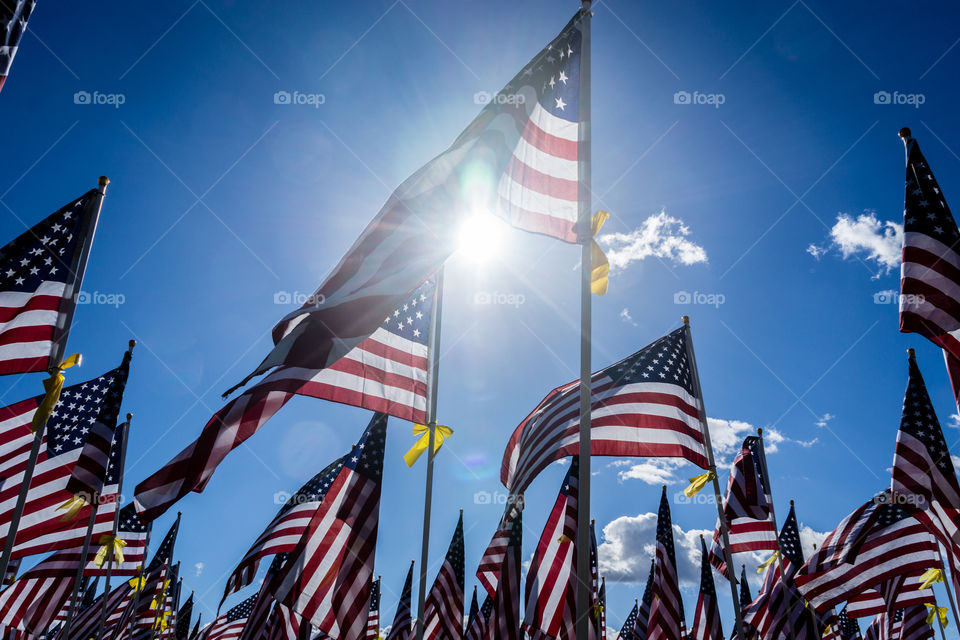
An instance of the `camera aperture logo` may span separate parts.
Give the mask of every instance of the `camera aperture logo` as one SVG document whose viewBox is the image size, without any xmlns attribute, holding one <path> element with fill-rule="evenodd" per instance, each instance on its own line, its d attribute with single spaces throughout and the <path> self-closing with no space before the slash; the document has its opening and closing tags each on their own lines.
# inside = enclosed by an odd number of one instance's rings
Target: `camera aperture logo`
<svg viewBox="0 0 960 640">
<path fill-rule="evenodd" d="M 119 93 L 102 93 L 98 91 L 89 92 L 84 90 L 73 93 L 73 102 L 77 105 L 103 105 L 112 106 L 117 109 L 126 102 L 125 94 Z"/>
<path fill-rule="evenodd" d="M 274 93 L 273 98 L 274 104 L 281 105 L 302 105 L 311 106 L 316 109 L 325 103 L 325 94 L 319 93 L 306 93 L 295 90 L 291 92 L 289 91 L 281 90 Z"/>
<path fill-rule="evenodd" d="M 925 94 L 919 93 L 902 93 L 898 91 L 889 92 L 884 90 L 874 92 L 873 100 L 874 104 L 881 105 L 903 105 L 912 106 L 917 109 L 926 102 Z"/>
<path fill-rule="evenodd" d="M 319 306 L 325 304 L 325 296 L 318 293 L 308 293 L 296 291 L 292 292 L 284 291 L 278 291 L 273 294 L 274 304 L 281 305 L 297 304 L 299 306 Z"/>
<path fill-rule="evenodd" d="M 102 305 L 111 306 L 118 308 L 125 303 L 125 295 L 121 293 L 110 293 L 95 291 L 93 292 L 81 291 L 76 294 L 75 304 L 80 305 Z"/>
<path fill-rule="evenodd" d="M 703 93 L 699 91 L 688 91 L 682 90 L 674 93 L 673 98 L 674 104 L 681 105 L 705 105 L 712 106 L 717 109 L 726 102 L 725 94 L 721 93 Z"/>
</svg>

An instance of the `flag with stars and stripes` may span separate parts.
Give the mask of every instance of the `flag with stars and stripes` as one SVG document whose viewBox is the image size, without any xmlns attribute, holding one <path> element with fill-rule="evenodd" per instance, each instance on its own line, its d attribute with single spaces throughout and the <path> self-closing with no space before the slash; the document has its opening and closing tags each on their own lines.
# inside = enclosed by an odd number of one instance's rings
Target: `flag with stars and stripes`
<svg viewBox="0 0 960 640">
<path fill-rule="evenodd" d="M 735 459 L 728 483 L 724 504 L 724 516 L 727 522 L 731 554 L 752 551 L 774 551 L 778 549 L 776 531 L 770 509 L 771 497 L 763 461 L 762 442 L 758 436 L 748 436 L 744 441 L 740 451 Z M 722 542 L 722 536 L 718 521 L 714 531 L 709 557 L 712 564 L 724 577 L 728 575 Z"/>
<path fill-rule="evenodd" d="M 129 369 L 130 351 L 124 355 L 121 365 L 97 378 L 64 388 L 44 431 L 40 449 L 16 538 L 14 556 L 18 557 L 81 546 L 86 533 L 92 501 L 98 503 L 93 538 L 112 533 L 122 446 L 115 447 L 111 465 L 111 447 L 116 429 L 117 420 Z M 30 422 L 44 396 L 37 396 L 0 409 L 0 477 L 4 478 L 0 492 L 0 536 L 6 537 L 19 493 L 34 437 Z M 68 522 L 61 520 L 65 513 L 60 507 L 77 494 L 89 502 Z"/>
<path fill-rule="evenodd" d="M 521 628 L 522 619 L 520 615 L 522 560 L 522 513 L 518 513 L 514 519 L 498 578 L 496 591 L 493 601 L 493 611 L 489 617 L 487 637 L 505 640 L 524 640 Z"/>
<path fill-rule="evenodd" d="M 80 255 L 96 213 L 95 202 L 100 194 L 94 189 L 55 212 L 23 233 L 0 250 L 0 375 L 45 371 L 59 364 L 50 360 L 55 343 L 63 339 L 67 330 L 66 323 L 75 305 L 80 284 L 77 277 Z M 0 45 L 0 83 L 2 83 L 3 49 Z M 5 6 L 10 0 L 5 0 L 0 6 Z M 0 22 L 4 19 L 0 7 Z"/>
<path fill-rule="evenodd" d="M 836 626 L 839 632 L 840 640 L 862 640 L 861 632 L 857 620 L 849 616 L 845 606 L 838 615 Z"/>
<path fill-rule="evenodd" d="M 239 638 L 258 597 L 259 593 L 246 599 L 230 609 L 224 614 L 216 618 L 205 633 L 205 640 L 234 640 Z"/>
<path fill-rule="evenodd" d="M 679 585 L 669 501 L 664 486 L 658 513 L 656 537 L 656 547 L 653 584 L 653 601 L 650 608 L 647 636 L 647 640 L 682 640 L 681 629 L 684 623 L 683 606 Z"/>
<path fill-rule="evenodd" d="M 372 583 L 369 601 L 367 623 L 366 640 L 377 640 L 380 636 L 380 623 L 379 619 L 380 611 L 380 600 L 381 596 L 380 587 L 380 578 L 378 578 Z"/>
<path fill-rule="evenodd" d="M 118 624 L 116 630 L 116 638 L 122 637 L 128 624 L 133 626 L 134 632 L 132 640 L 137 640 L 145 635 L 150 637 L 159 607 L 164 603 L 166 590 L 169 586 L 174 552 L 180 524 L 180 514 L 158 546 L 151 561 L 143 571 L 141 586 L 138 597 L 131 597 L 129 603 L 129 611 L 125 616 L 124 624 Z M 137 578 L 133 578 L 133 584 L 137 584 Z"/>
<path fill-rule="evenodd" d="M 689 354 L 687 327 L 681 327 L 623 360 L 591 375 L 591 455 L 622 456 L 678 457 L 704 468 L 708 467 L 700 418 L 702 404 L 695 391 Z M 505 451 L 501 468 L 501 481 L 514 494 L 521 494 L 538 474 L 552 462 L 564 457 L 577 454 L 579 450 L 579 380 L 552 390 L 514 431 Z"/>
<path fill-rule="evenodd" d="M 638 615 L 637 615 L 633 638 L 636 640 L 646 640 L 647 634 L 650 611 L 654 596 L 654 580 L 656 560 L 653 557 L 644 592 L 639 604 Z"/>
<path fill-rule="evenodd" d="M 689 640 L 720 640 L 724 638 L 721 622 L 716 592 L 709 555 L 704 541 L 701 536 L 701 544 L 702 552 L 700 589 L 696 606 L 692 630 L 689 636 Z"/>
<path fill-rule="evenodd" d="M 390 631 L 385 640 L 410 640 L 412 633 L 411 600 L 414 564 L 412 561 L 403 585 L 400 598 Z"/>
<path fill-rule="evenodd" d="M 294 550 L 280 572 L 272 581 L 271 590 L 275 598 L 324 633 L 339 640 L 363 640 L 366 632 L 367 610 L 375 556 L 387 420 L 387 415 L 376 413 L 348 456 Z"/>
<path fill-rule="evenodd" d="M 579 457 L 573 456 L 556 501 L 549 515 L 539 541 L 527 575 L 525 594 L 526 601 L 524 627 L 532 638 L 555 638 L 576 639 L 577 558 L 576 549 L 579 488 L 578 480 L 579 468 Z"/>
<path fill-rule="evenodd" d="M 476 574 L 478 580 L 491 597 L 495 596 L 501 570 L 515 521 L 521 512 L 521 507 L 516 501 L 510 500 L 497 530 L 479 562 Z"/>
<path fill-rule="evenodd" d="M 898 575 L 915 575 L 939 564 L 939 553 L 936 540 L 926 528 L 904 508 L 890 503 L 890 494 L 888 490 L 874 498 L 842 521 L 827 537 L 816 552 L 795 576 L 794 580 L 799 591 L 816 611 L 822 612 L 869 588 L 877 586 Z"/>
<path fill-rule="evenodd" d="M 436 278 L 430 278 L 393 309 L 375 332 L 334 364 L 322 370 L 311 370 L 295 367 L 280 368 L 227 404 L 211 418 L 197 439 L 163 467 L 137 486 L 134 499 L 144 519 L 155 519 L 190 491 L 202 491 L 217 467 L 229 453 L 251 436 L 295 395 L 331 400 L 379 412 L 419 424 L 426 423 L 426 413 L 430 327 L 438 293 Z"/>
<path fill-rule="evenodd" d="M 471 627 L 479 613 L 479 605 L 477 595 L 477 586 L 475 585 L 473 589 L 469 611 L 467 617 L 466 626 L 467 630 Z"/>
<path fill-rule="evenodd" d="M 242 384 L 276 366 L 295 366 L 313 369 L 328 367 L 375 330 L 382 319 L 397 307 L 406 295 L 441 266 L 454 250 L 462 221 L 479 212 L 492 212 L 518 228 L 546 234 L 570 243 L 586 239 L 578 228 L 580 151 L 579 92 L 582 11 L 578 11 L 561 32 L 492 99 L 449 149 L 426 164 L 401 185 L 310 299 L 299 309 L 285 316 L 273 329 L 274 348 Z"/>
<path fill-rule="evenodd" d="M 273 611 L 276 607 L 270 590 L 273 577 L 279 574 L 288 555 L 284 553 L 276 554 L 258 591 L 258 596 L 247 615 L 247 620 L 240 636 L 240 640 L 267 640 L 273 635 L 286 635 L 278 629 L 272 629 L 273 625 L 286 623 L 280 615 L 275 616 Z M 277 606 L 284 607 L 279 602 Z"/>
<path fill-rule="evenodd" d="M 461 511 L 453 537 L 449 546 L 443 563 L 426 598 L 423 617 L 424 631 L 423 636 L 424 640 L 460 640 L 463 631 L 465 575 L 463 517 Z"/>
<path fill-rule="evenodd" d="M 28 20 L 36 4 L 36 0 L 3 0 L 0 4 L 0 34 L 2 38 L 0 42 L 0 89 L 1 91 L 9 73 L 21 39 L 27 27 Z"/>
<path fill-rule="evenodd" d="M 194 595 L 192 591 L 191 594 L 181 607 L 177 613 L 176 622 L 174 629 L 174 636 L 175 640 L 188 640 L 190 629 L 190 624 L 192 617 L 194 601 Z"/>
<path fill-rule="evenodd" d="M 488 632 L 489 623 L 494 607 L 494 600 L 490 595 L 486 595 L 483 603 L 476 616 L 471 616 L 466 632 L 464 636 L 464 640 L 488 640 L 489 637 Z"/>
<path fill-rule="evenodd" d="M 228 579 L 221 602 L 221 606 L 229 595 L 252 583 L 256 575 L 261 558 L 275 554 L 292 552 L 306 529 L 344 463 L 341 457 L 330 464 L 316 475 L 295 493 L 287 499 L 271 522 L 255 541 Z"/>
<path fill-rule="evenodd" d="M 606 640 L 606 630 L 607 626 L 606 619 L 606 599 L 605 578 L 601 578 L 601 584 L 597 596 L 597 603 L 599 607 L 599 640 Z"/>
<path fill-rule="evenodd" d="M 60 572 L 49 570 L 47 563 L 59 563 L 62 555 L 70 551 L 61 551 L 42 561 L 15 581 L 13 585 L 0 592 L 0 626 L 14 629 L 34 635 L 43 634 L 54 622 L 58 613 L 62 611 L 72 593 L 76 580 L 76 563 L 73 575 L 65 576 Z"/>
<path fill-rule="evenodd" d="M 903 129 L 900 133 L 906 146 L 906 174 L 904 208 L 904 238 L 901 269 L 900 331 L 919 333 L 943 349 L 955 397 L 960 407 L 960 378 L 956 377 L 960 369 L 960 232 L 930 166 L 923 155 L 916 140 L 911 137 L 909 129 Z"/>
<path fill-rule="evenodd" d="M 635 602 L 633 609 L 631 610 L 622 626 L 618 636 L 618 640 L 634 640 L 635 636 L 634 632 L 638 614 L 638 603 Z"/>
</svg>

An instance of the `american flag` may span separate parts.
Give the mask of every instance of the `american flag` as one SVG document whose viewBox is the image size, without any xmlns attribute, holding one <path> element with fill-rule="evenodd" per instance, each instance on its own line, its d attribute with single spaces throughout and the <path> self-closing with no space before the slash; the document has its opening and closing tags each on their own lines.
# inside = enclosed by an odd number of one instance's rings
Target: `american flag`
<svg viewBox="0 0 960 640">
<path fill-rule="evenodd" d="M 294 613 L 287 607 L 277 602 L 274 607 L 268 622 L 265 636 L 266 640 L 310 640 L 312 633 L 312 626 L 300 616 Z M 317 636 L 318 640 L 323 636 Z"/>
<path fill-rule="evenodd" d="M 493 211 L 517 227 L 552 236 L 568 242 L 577 242 L 579 155 L 578 93 L 581 40 L 580 21 L 582 15 L 579 11 L 563 30 L 495 96 L 449 148 L 413 174 L 396 191 L 307 303 L 281 320 L 273 329 L 274 349 L 243 383 L 275 366 L 286 365 L 316 369 L 329 366 L 374 331 L 381 319 L 391 312 L 404 297 L 444 262 L 454 249 L 458 223 L 475 211 Z M 461 185 L 479 170 L 492 178 L 489 189 L 464 189 Z"/>
<path fill-rule="evenodd" d="M 193 612 L 194 596 L 192 591 L 190 595 L 180 608 L 177 614 L 174 636 L 177 640 L 188 640 L 190 629 L 190 624 Z"/>
<path fill-rule="evenodd" d="M 618 637 L 618 640 L 634 640 L 635 636 L 634 632 L 638 615 L 638 605 L 635 601 L 635 605 L 628 615 L 623 625 L 620 630 Z"/>
<path fill-rule="evenodd" d="M 128 583 L 124 582 L 111 590 L 108 594 L 99 596 L 92 604 L 77 615 L 72 624 L 71 629 L 70 640 L 88 640 L 95 635 L 104 609 L 106 607 L 107 613 L 104 638 L 108 637 L 113 625 L 118 618 L 122 608 L 126 604 L 130 589 Z M 62 632 L 57 638 L 63 640 Z"/>
<path fill-rule="evenodd" d="M 423 640 L 457 640 L 462 637 L 463 627 L 465 576 L 463 518 L 461 511 L 455 531 L 444 560 L 424 604 L 423 623 L 424 627 Z"/>
<path fill-rule="evenodd" d="M 752 600 L 749 584 L 747 577 L 745 565 L 742 565 L 739 583 L 739 602 L 742 610 L 746 605 L 747 607 Z"/>
<path fill-rule="evenodd" d="M 253 544 L 228 579 L 221 602 L 221 606 L 229 595 L 252 583 L 256 575 L 261 558 L 271 555 L 292 552 L 295 548 L 343 465 L 343 457 L 331 463 L 287 499 L 275 517 Z"/>
<path fill-rule="evenodd" d="M 939 554 L 936 541 L 922 524 L 901 507 L 890 503 L 890 494 L 886 492 L 871 500 L 878 506 L 866 509 L 862 507 L 846 518 L 826 538 L 820 548 L 799 571 L 794 579 L 798 589 L 815 610 L 821 612 L 844 601 L 868 588 L 875 587 L 898 575 L 914 575 L 939 564 Z"/>
<path fill-rule="evenodd" d="M 601 578 L 601 584 L 597 596 L 597 601 L 600 608 L 599 610 L 600 614 L 600 627 L 599 625 L 600 632 L 599 636 L 600 640 L 606 640 L 606 630 L 607 626 L 606 621 L 606 599 L 605 578 Z"/>
<path fill-rule="evenodd" d="M 844 607 L 838 615 L 838 619 L 836 625 L 840 635 L 840 640 L 861 640 L 861 633 L 857 620 L 852 618 L 848 614 L 847 607 Z"/>
<path fill-rule="evenodd" d="M 465 628 L 469 629 L 472 625 L 479 612 L 479 605 L 477 597 L 477 587 L 475 584 L 473 591 Z"/>
<path fill-rule="evenodd" d="M 519 504 L 511 500 L 508 505 L 500 524 L 478 565 L 476 575 L 480 583 L 491 597 L 495 596 L 500 573 L 514 523 L 521 511 Z"/>
<path fill-rule="evenodd" d="M 869 588 L 849 598 L 845 607 L 850 617 L 859 618 L 876 615 L 886 611 L 934 602 L 934 594 L 932 589 L 921 589 L 922 581 L 919 574 L 896 576 L 877 588 Z"/>
<path fill-rule="evenodd" d="M 470 623 L 464 636 L 464 640 L 486 640 L 489 638 L 488 633 L 489 621 L 493 612 L 494 600 L 490 595 L 486 595 L 477 615 L 471 617 Z"/>
<path fill-rule="evenodd" d="M 896 640 L 922 640 L 935 636 L 934 627 L 926 622 L 927 614 L 927 608 L 921 605 L 916 605 L 902 609 L 902 619 L 900 633 Z M 934 625 L 939 624 L 939 621 L 935 620 Z"/>
<path fill-rule="evenodd" d="M 379 624 L 381 591 L 380 590 L 380 579 L 379 577 L 372 583 L 369 601 L 370 602 L 368 610 L 366 640 L 378 640 L 380 637 L 380 628 Z"/>
<path fill-rule="evenodd" d="M 131 353 L 127 351 L 119 367 L 94 379 L 64 388 L 59 401 L 47 423 L 16 538 L 14 556 L 18 557 L 81 546 L 86 532 L 91 507 L 89 503 L 67 524 L 62 521 L 64 511 L 58 508 L 77 494 L 98 503 L 93 539 L 112 531 L 117 495 L 117 471 L 104 483 L 121 402 L 128 374 Z M 0 409 L 0 476 L 5 479 L 0 490 L 0 536 L 6 536 L 18 497 L 34 436 L 30 421 L 44 396 L 37 396 Z M 121 447 L 117 447 L 115 456 L 119 458 Z"/>
<path fill-rule="evenodd" d="M 53 622 L 71 595 L 75 582 L 75 575 L 68 577 L 47 575 L 45 562 L 58 562 L 58 555 L 68 552 L 60 552 L 41 562 L 33 569 L 26 572 L 11 586 L 0 592 L 0 626 L 16 629 L 31 634 L 38 635 L 44 633 Z"/>
<path fill-rule="evenodd" d="M 385 640 L 410 640 L 412 633 L 411 600 L 414 564 L 412 561 L 409 570 L 403 586 L 400 598 L 390 631 Z"/>
<path fill-rule="evenodd" d="M 287 366 L 276 370 L 261 382 L 231 401 L 212 417 L 198 438 L 166 465 L 136 487 L 135 500 L 143 518 L 153 520 L 190 491 L 202 491 L 217 467 L 229 453 L 250 437 L 292 398 L 299 395 L 336 401 L 368 409 L 417 423 L 425 423 L 430 325 L 436 303 L 437 281 L 431 277 L 393 309 L 373 334 L 328 368 L 319 371 Z"/>
<path fill-rule="evenodd" d="M 664 486 L 658 513 L 653 588 L 653 600 L 649 615 L 647 639 L 652 640 L 682 640 L 681 629 L 683 622 L 683 607 L 679 585 L 671 519 L 668 498 Z"/>
<path fill-rule="evenodd" d="M 960 313 L 958 306 L 960 295 L 960 232 L 933 173 L 909 129 L 903 129 L 900 133 L 906 146 L 906 174 L 904 208 L 904 242 L 901 270 L 900 331 L 919 333 L 944 349 L 955 397 L 958 393 L 960 382 L 956 375 L 960 367 Z"/>
<path fill-rule="evenodd" d="M 623 360 L 592 375 L 591 455 L 681 457 L 705 469 L 707 464 L 700 419 L 701 403 L 695 392 L 688 350 L 689 334 L 685 325 Z M 515 430 L 507 446 L 501 466 L 501 481 L 514 494 L 521 494 L 535 477 L 554 460 L 579 453 L 579 380 L 552 390 Z"/>
<path fill-rule="evenodd" d="M 487 637 L 505 640 L 523 640 L 521 625 L 522 619 L 520 615 L 522 559 L 522 514 L 517 514 L 513 521 L 510 537 L 506 548 L 497 585 L 497 590 L 493 600 L 493 610 L 487 621 Z"/>
<path fill-rule="evenodd" d="M 524 627 L 532 638 L 575 638 L 577 583 L 576 567 L 577 557 L 576 553 L 579 457 L 573 456 L 556 501 L 549 515 L 527 574 L 525 597 L 526 601 Z"/>
<path fill-rule="evenodd" d="M 36 0 L 0 0 L 0 34 L 2 38 L 0 42 L 0 90 L 1 90 L 9 73 L 14 58 L 17 52 L 20 40 L 26 29 L 28 20 L 36 4 Z"/>
<path fill-rule="evenodd" d="M 763 463 L 762 440 L 756 436 L 748 436 L 743 442 L 741 450 L 735 459 L 728 483 L 724 506 L 724 516 L 727 522 L 731 554 L 752 551 L 777 551 L 777 536 L 770 508 L 771 500 L 769 485 Z M 712 564 L 723 576 L 727 577 L 727 570 L 719 521 L 713 535 L 709 557 Z"/>
<path fill-rule="evenodd" d="M 215 619 L 208 629 L 205 635 L 205 640 L 233 640 L 239 638 L 259 595 L 259 593 L 251 596 L 229 610 L 224 614 Z"/>
<path fill-rule="evenodd" d="M 124 624 L 119 624 L 115 630 L 115 637 L 119 638 L 125 633 L 128 623 L 133 631 L 133 637 L 129 640 L 138 640 L 145 636 L 151 636 L 159 605 L 162 604 L 166 589 L 169 585 L 172 560 L 180 524 L 180 514 L 177 518 L 157 548 L 151 561 L 142 574 L 143 584 L 137 595 L 130 598 L 129 611 L 125 616 Z"/>
<path fill-rule="evenodd" d="M 649 620 L 649 616 L 654 597 L 654 580 L 656 563 L 655 558 L 651 560 L 651 566 L 644 592 L 640 602 L 633 636 L 635 640 L 646 640 Z"/>
<path fill-rule="evenodd" d="M 698 597 L 692 630 L 688 640 L 720 640 L 724 638 L 721 622 L 716 592 L 712 572 L 712 567 L 704 540 L 701 535 L 701 543 L 702 551 L 700 591 Z"/>
<path fill-rule="evenodd" d="M 274 616 L 272 609 L 276 609 L 270 589 L 273 577 L 279 574 L 288 554 L 281 553 L 276 555 L 270 565 L 259 590 L 258 595 L 251 609 L 247 614 L 247 619 L 239 640 L 267 640 L 274 632 L 271 625 L 283 622 Z"/>
<path fill-rule="evenodd" d="M 374 415 L 360 439 L 349 455 L 294 551 L 273 582 L 272 590 L 275 599 L 310 621 L 324 633 L 340 640 L 362 640 L 366 632 L 366 617 L 376 546 L 387 416 L 379 413 Z"/>
<path fill-rule="evenodd" d="M 95 212 L 93 204 L 98 195 L 97 190 L 92 190 L 46 218 L 0 249 L 0 375 L 44 371 L 59 364 L 50 360 L 54 343 L 62 339 L 66 330 L 66 321 L 75 303 L 78 288 L 76 263 Z M 12 0 L 4 0 L 0 5 L 0 26 L 4 23 L 3 9 Z M 2 83 L 3 47 L 0 47 L 0 83 Z"/>
</svg>

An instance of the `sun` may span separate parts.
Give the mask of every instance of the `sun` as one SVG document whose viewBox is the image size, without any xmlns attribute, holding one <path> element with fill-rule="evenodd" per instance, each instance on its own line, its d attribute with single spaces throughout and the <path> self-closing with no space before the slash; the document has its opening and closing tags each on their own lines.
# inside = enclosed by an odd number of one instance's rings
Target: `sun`
<svg viewBox="0 0 960 640">
<path fill-rule="evenodd" d="M 503 222 L 491 213 L 487 212 L 479 212 L 471 215 L 465 219 L 460 228 L 458 248 L 458 253 L 474 263 L 482 263 L 487 262 L 498 255 L 502 241 L 503 229 Z"/>
</svg>

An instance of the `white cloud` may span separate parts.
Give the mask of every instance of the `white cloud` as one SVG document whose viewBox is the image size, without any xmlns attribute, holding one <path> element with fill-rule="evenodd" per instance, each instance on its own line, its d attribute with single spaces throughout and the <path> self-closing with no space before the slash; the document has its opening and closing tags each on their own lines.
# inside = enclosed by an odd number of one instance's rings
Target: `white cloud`
<svg viewBox="0 0 960 640">
<path fill-rule="evenodd" d="M 198 562 L 194 565 L 195 571 L 195 575 L 199 577 L 202 573 L 205 568 L 205 564 L 202 562 Z"/>
<path fill-rule="evenodd" d="M 955 455 L 951 455 L 951 459 L 955 468 L 960 468 L 960 457 L 959 457 Z"/>
<path fill-rule="evenodd" d="M 676 471 L 679 467 L 686 466 L 686 461 L 674 458 L 651 458 L 638 464 L 634 464 L 627 469 L 618 472 L 618 480 L 638 479 L 650 485 L 660 485 L 676 483 L 683 478 L 676 476 Z M 623 466 L 619 464 L 615 466 Z"/>
<path fill-rule="evenodd" d="M 812 243 L 807 247 L 806 252 L 819 261 L 822 256 L 827 253 L 827 249 L 824 247 Z"/>
<path fill-rule="evenodd" d="M 875 262 L 879 269 L 877 276 L 888 273 L 900 264 L 903 239 L 903 228 L 901 224 L 891 221 L 883 221 L 878 219 L 874 211 L 868 211 L 855 218 L 847 214 L 840 214 L 830 232 L 830 248 L 837 248 L 844 259 L 862 255 L 864 260 Z M 810 244 L 806 251 L 818 260 L 829 249 Z"/>
<path fill-rule="evenodd" d="M 814 423 L 818 428 L 822 428 L 827 427 L 830 421 L 832 421 L 835 417 L 834 415 L 829 413 L 825 413 Z"/>
<path fill-rule="evenodd" d="M 956 429 L 960 429 L 960 413 L 952 413 L 948 419 L 947 426 Z"/>
<path fill-rule="evenodd" d="M 822 544 L 828 533 L 816 531 L 806 525 L 801 525 L 799 530 L 802 550 L 805 558 L 808 559 Z"/>
<path fill-rule="evenodd" d="M 707 262 L 707 255 L 705 249 L 687 238 L 690 234 L 690 229 L 679 219 L 668 215 L 662 210 L 657 214 L 651 215 L 637 228 L 627 233 L 619 233 L 603 234 L 597 237 L 598 244 L 603 245 L 612 270 L 625 269 L 631 262 L 641 261 L 649 257 L 657 257 L 686 265 Z"/>
<path fill-rule="evenodd" d="M 620 319 L 625 323 L 630 324 L 636 327 L 638 325 L 632 317 L 628 308 L 623 308 L 619 315 Z"/>
<path fill-rule="evenodd" d="M 646 513 L 635 516 L 621 516 L 603 527 L 603 541 L 598 548 L 600 572 L 609 582 L 646 583 L 655 547 L 657 513 Z M 712 531 L 698 529 L 684 531 L 677 525 L 673 525 L 679 579 L 683 586 L 699 585 L 700 555 L 699 535 L 710 538 Z"/>
</svg>

